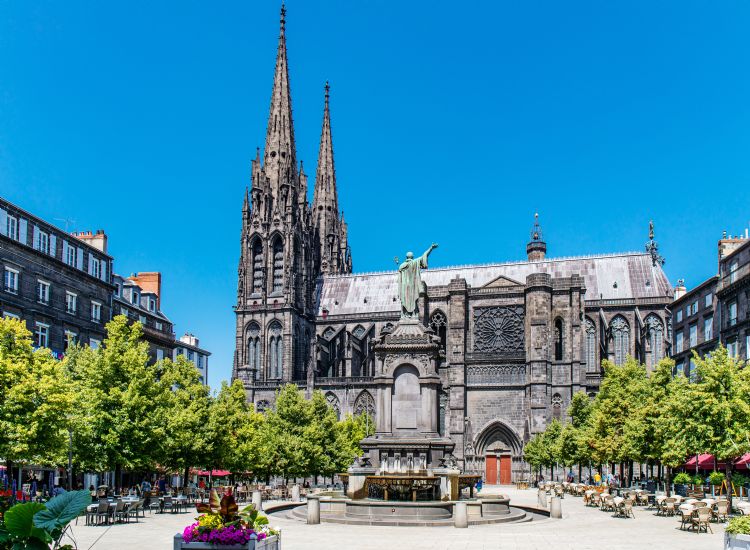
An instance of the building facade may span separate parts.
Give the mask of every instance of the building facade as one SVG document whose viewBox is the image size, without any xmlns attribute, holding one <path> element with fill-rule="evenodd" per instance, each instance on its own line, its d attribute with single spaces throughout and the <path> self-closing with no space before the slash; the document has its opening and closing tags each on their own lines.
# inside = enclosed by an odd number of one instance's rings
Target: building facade
<svg viewBox="0 0 750 550">
<path fill-rule="evenodd" d="M 57 358 L 62 356 L 70 343 L 76 342 L 97 347 L 105 337 L 104 325 L 111 317 L 112 297 L 112 258 L 103 250 L 90 245 L 87 241 L 65 232 L 7 201 L 0 199 L 0 267 L 3 273 L 3 286 L 0 295 L 0 310 L 3 316 L 22 319 L 32 333 L 35 347 L 48 347 Z M 106 237 L 101 230 L 95 234 L 106 243 Z"/>
<path fill-rule="evenodd" d="M 208 383 L 208 359 L 211 353 L 199 347 L 199 339 L 190 333 L 186 333 L 176 342 L 173 359 L 176 360 L 177 356 L 182 355 L 194 364 L 199 373 L 201 382 L 206 386 Z"/>
<path fill-rule="evenodd" d="M 676 370 L 690 376 L 694 375 L 693 351 L 701 356 L 715 348 L 720 343 L 726 347 L 731 356 L 745 360 L 750 359 L 750 239 L 746 230 L 745 234 L 736 237 L 724 235 L 718 242 L 718 273 L 688 292 L 680 280 L 675 290 L 675 299 L 671 307 L 674 325 L 673 356 Z"/>
<path fill-rule="evenodd" d="M 621 364 L 629 354 L 652 366 L 671 351 L 671 318 L 667 308 L 673 297 L 652 232 L 645 252 L 550 259 L 537 219 L 526 247 L 526 261 L 425 270 L 425 287 L 419 298 L 420 322 L 440 339 L 437 367 L 440 379 L 435 422 L 440 435 L 451 439 L 463 468 L 477 472 L 497 468 L 502 482 L 529 474 L 522 458 L 522 445 L 552 419 L 561 417 L 575 391 L 596 392 L 602 378 L 601 361 L 605 358 Z M 285 14 L 283 10 L 265 151 L 252 162 L 252 190 L 244 199 L 236 313 L 236 343 L 233 378 L 243 380 L 249 400 L 260 410 L 272 406 L 279 386 L 292 381 L 307 391 L 320 388 L 338 414 L 367 412 L 378 419 L 374 374 L 384 366 L 373 342 L 393 330 L 401 315 L 396 272 L 353 274 L 344 215 L 339 215 L 332 146 L 329 89 L 326 84 L 323 122 L 313 203 L 308 205 L 306 179 L 296 160 L 285 36 Z"/>
</svg>

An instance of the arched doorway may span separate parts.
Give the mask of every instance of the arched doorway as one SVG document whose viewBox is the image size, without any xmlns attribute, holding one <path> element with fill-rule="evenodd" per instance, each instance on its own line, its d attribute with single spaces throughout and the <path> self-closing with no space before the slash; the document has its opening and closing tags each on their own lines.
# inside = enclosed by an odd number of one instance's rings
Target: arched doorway
<svg viewBox="0 0 750 550">
<path fill-rule="evenodd" d="M 496 420 L 485 426 L 476 439 L 475 450 L 477 458 L 484 463 L 483 471 L 485 483 L 490 484 L 510 484 L 517 478 L 523 477 L 522 443 L 515 431 L 502 421 Z"/>
</svg>

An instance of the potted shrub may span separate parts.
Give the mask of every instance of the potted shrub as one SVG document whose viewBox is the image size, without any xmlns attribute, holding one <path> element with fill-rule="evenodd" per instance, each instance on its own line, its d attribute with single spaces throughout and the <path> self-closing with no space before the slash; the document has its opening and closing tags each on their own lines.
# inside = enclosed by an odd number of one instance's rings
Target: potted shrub
<svg viewBox="0 0 750 550">
<path fill-rule="evenodd" d="M 205 550 L 280 550 L 280 532 L 269 527 L 267 518 L 261 514 L 251 504 L 240 511 L 230 489 L 220 499 L 216 491 L 212 489 L 208 504 L 200 503 L 195 506 L 200 515 L 196 518 L 196 522 L 186 527 L 181 534 L 176 534 L 174 538 L 174 550 L 190 549 Z"/>
<path fill-rule="evenodd" d="M 693 478 L 687 473 L 682 472 L 675 475 L 673 481 L 674 483 L 675 493 L 681 496 L 686 496 L 687 492 L 687 484 L 693 483 Z"/>
<path fill-rule="evenodd" d="M 70 546 L 57 546 L 68 524 L 82 513 L 91 502 L 90 494 L 86 491 L 74 491 L 65 493 L 51 499 L 45 504 L 34 502 L 29 502 L 17 504 L 7 509 L 3 515 L 0 527 L 0 548 L 25 548 L 37 550 L 50 548 L 50 544 L 56 543 L 54 547 L 63 550 L 71 548 Z"/>
<path fill-rule="evenodd" d="M 716 471 L 712 471 L 709 475 L 709 482 L 712 487 L 712 494 L 715 494 L 716 487 L 722 485 L 726 478 L 725 474 L 721 472 Z"/>
<path fill-rule="evenodd" d="M 750 516 L 739 516 L 731 519 L 728 524 L 725 531 L 725 542 L 724 546 L 725 550 L 750 550 Z"/>
</svg>

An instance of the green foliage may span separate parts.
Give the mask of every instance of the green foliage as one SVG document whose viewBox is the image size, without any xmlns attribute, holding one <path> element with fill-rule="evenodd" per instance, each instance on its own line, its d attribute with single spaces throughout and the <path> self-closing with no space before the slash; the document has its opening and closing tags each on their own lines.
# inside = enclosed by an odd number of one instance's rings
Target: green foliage
<svg viewBox="0 0 750 550">
<path fill-rule="evenodd" d="M 735 487 L 744 487 L 750 484 L 750 477 L 743 474 L 738 474 L 736 473 L 732 475 L 732 482 Z"/>
<path fill-rule="evenodd" d="M 750 535 L 750 516 L 738 516 L 733 518 L 728 522 L 725 532 L 731 534 L 739 534 Z"/>
<path fill-rule="evenodd" d="M 206 427 L 209 422 L 210 402 L 209 389 L 201 382 L 199 374 L 193 363 L 187 360 L 182 354 L 174 361 L 165 358 L 157 367 L 160 373 L 159 382 L 160 387 L 158 392 L 161 396 L 158 409 L 165 436 L 161 444 L 161 452 L 158 460 L 161 465 L 179 472 L 187 472 L 191 466 L 208 464 L 213 442 L 209 439 Z"/>
<path fill-rule="evenodd" d="M 77 350 L 68 357 L 68 366 L 75 383 L 77 400 L 74 430 L 74 450 L 76 462 L 84 469 L 93 471 L 129 469 L 150 469 L 164 454 L 162 448 L 166 434 L 159 409 L 164 401 L 164 386 L 158 382 L 160 371 L 157 365 L 149 364 L 148 345 L 142 338 L 142 328 L 140 323 L 129 324 L 125 316 L 117 316 L 107 324 L 107 337 L 102 346 L 95 350 L 86 347 Z"/>
<path fill-rule="evenodd" d="M 34 525 L 34 517 L 36 513 L 46 509 L 44 504 L 33 502 L 13 505 L 3 516 L 3 526 L 0 532 L 0 542 L 12 543 L 12 548 L 28 548 L 34 550 L 39 548 L 49 550 L 48 544 L 53 540 L 48 531 Z"/>
<path fill-rule="evenodd" d="M 67 416 L 73 409 L 72 394 L 63 363 L 53 358 L 47 348 L 33 351 L 30 334 L 23 321 L 1 318 L 0 323 L 0 435 L 0 456 L 9 461 L 27 461 L 39 464 L 58 464 L 63 460 L 66 447 L 68 421 Z"/>
<path fill-rule="evenodd" d="M 57 538 L 66 525 L 79 516 L 91 502 L 91 496 L 89 492 L 85 490 L 79 491 L 72 491 L 61 494 L 53 498 L 46 503 L 46 508 L 38 512 L 34 516 L 34 525 L 38 528 L 46 530 L 53 538 Z"/>
<path fill-rule="evenodd" d="M 720 485 L 724 482 L 726 478 L 725 474 L 721 472 L 714 471 L 709 474 L 709 481 L 711 485 Z"/>
<path fill-rule="evenodd" d="M 688 474 L 684 472 L 681 472 L 674 476 L 673 482 L 676 484 L 689 484 L 693 482 L 693 477 Z"/>
</svg>

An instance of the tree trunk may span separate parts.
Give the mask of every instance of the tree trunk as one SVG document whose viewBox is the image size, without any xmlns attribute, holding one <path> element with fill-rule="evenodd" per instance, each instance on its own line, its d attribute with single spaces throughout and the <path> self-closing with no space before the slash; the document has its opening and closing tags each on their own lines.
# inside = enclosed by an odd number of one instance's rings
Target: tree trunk
<svg viewBox="0 0 750 550">
<path fill-rule="evenodd" d="M 671 483 L 671 468 L 667 466 L 665 469 L 666 485 L 665 490 L 666 488 L 666 496 L 669 497 L 671 496 L 671 489 L 670 491 Z"/>
<path fill-rule="evenodd" d="M 182 485 L 183 489 L 187 487 L 188 483 L 188 478 L 190 470 L 190 466 L 186 466 L 184 472 L 183 482 Z"/>
</svg>

